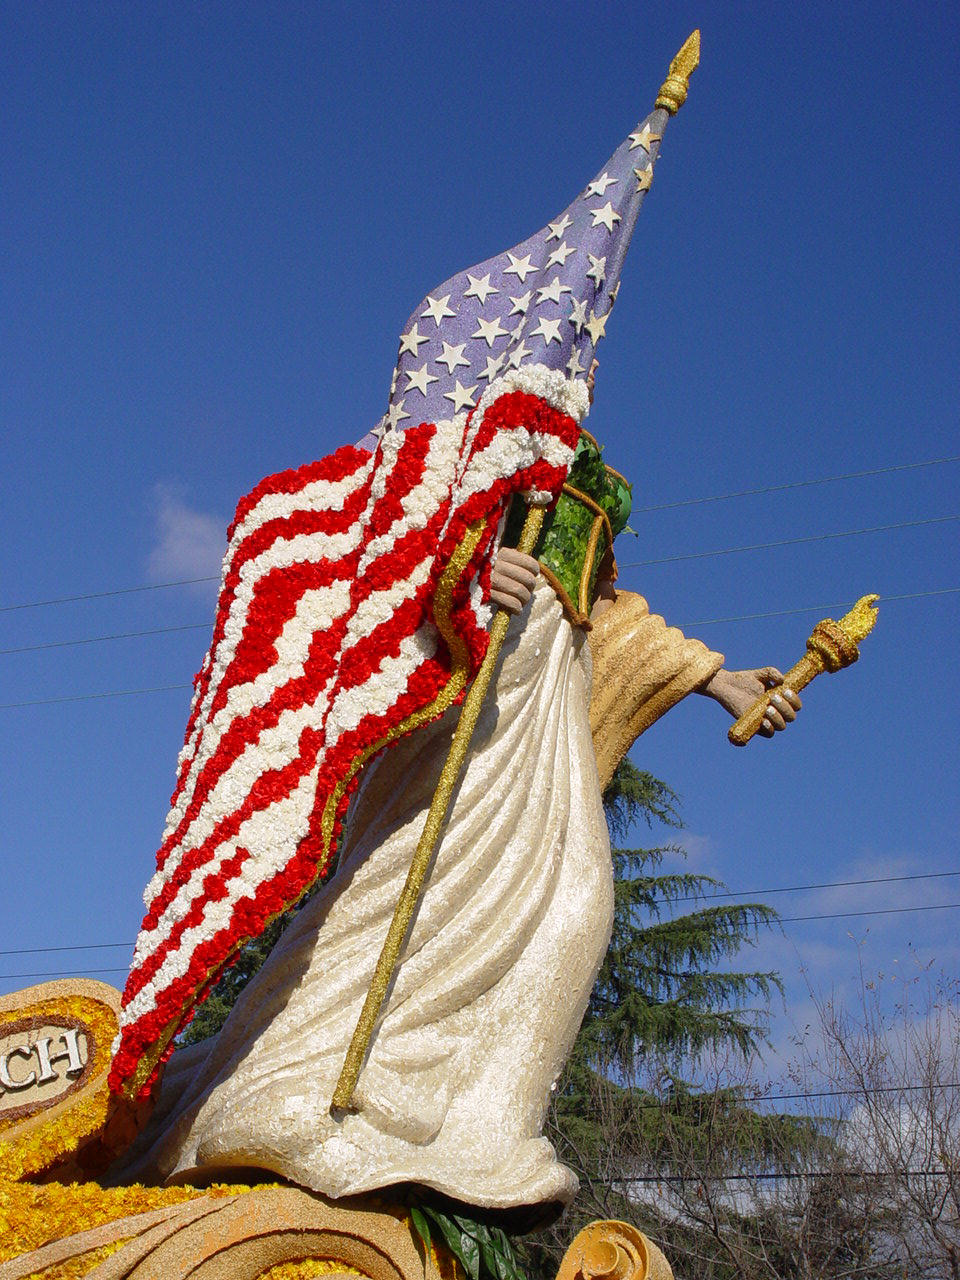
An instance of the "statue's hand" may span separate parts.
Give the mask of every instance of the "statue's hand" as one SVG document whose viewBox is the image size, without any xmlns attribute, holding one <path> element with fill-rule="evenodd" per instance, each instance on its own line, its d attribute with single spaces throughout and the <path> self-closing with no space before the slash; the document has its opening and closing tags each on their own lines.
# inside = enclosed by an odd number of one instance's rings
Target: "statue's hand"
<svg viewBox="0 0 960 1280">
<path fill-rule="evenodd" d="M 495 560 L 492 571 L 490 597 L 492 601 L 512 614 L 518 614 L 530 600 L 539 572 L 539 565 L 536 559 L 511 548 L 501 548 Z"/>
<path fill-rule="evenodd" d="M 758 734 L 765 737 L 771 737 L 795 719 L 802 705 L 801 700 L 795 691 L 782 686 L 783 674 L 773 666 L 751 670 L 731 671 L 721 668 L 700 691 L 718 701 L 737 720 L 766 690 L 777 688 L 765 715 Z"/>
</svg>

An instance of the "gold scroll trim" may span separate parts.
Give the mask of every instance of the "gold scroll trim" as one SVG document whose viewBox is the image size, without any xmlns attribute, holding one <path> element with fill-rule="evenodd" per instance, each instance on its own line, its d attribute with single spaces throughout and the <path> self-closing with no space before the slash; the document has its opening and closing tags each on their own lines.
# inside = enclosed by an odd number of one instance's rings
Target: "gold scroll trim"
<svg viewBox="0 0 960 1280">
<path fill-rule="evenodd" d="M 612 555 L 614 537 L 609 517 L 602 507 L 591 496 L 568 483 L 564 483 L 563 492 L 579 502 L 594 514 L 594 520 L 589 533 L 585 555 L 578 586 L 578 597 L 576 603 L 572 600 L 553 571 L 540 560 L 540 570 L 558 597 L 565 614 L 573 625 L 590 630 L 589 616 L 591 608 L 590 593 L 590 582 L 601 534 L 606 538 L 606 547 L 611 553 L 611 572 L 616 579 L 616 565 Z"/>
</svg>

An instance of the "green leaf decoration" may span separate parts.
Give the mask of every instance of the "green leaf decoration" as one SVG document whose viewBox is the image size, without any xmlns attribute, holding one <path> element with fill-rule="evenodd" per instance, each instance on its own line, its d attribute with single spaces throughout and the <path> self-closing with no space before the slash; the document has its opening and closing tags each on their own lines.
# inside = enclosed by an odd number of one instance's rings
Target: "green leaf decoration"
<svg viewBox="0 0 960 1280">
<path fill-rule="evenodd" d="M 515 1251 L 509 1238 L 501 1229 L 491 1227 L 481 1221 L 459 1214 L 448 1215 L 434 1205 L 422 1201 L 410 1206 L 411 1218 L 416 1232 L 429 1248 L 431 1240 L 431 1223 L 435 1235 L 442 1238 L 447 1247 L 460 1264 L 469 1280 L 528 1280 L 519 1267 Z"/>
<path fill-rule="evenodd" d="M 426 1217 L 419 1207 L 415 1206 L 410 1206 L 411 1219 L 414 1227 L 424 1244 L 428 1252 L 432 1249 L 432 1245 L 431 1235 L 428 1221 Z"/>
<path fill-rule="evenodd" d="M 477 1270 L 473 1272 L 469 1259 L 464 1250 L 462 1240 L 462 1234 L 457 1224 L 450 1218 L 431 1207 L 423 1206 L 424 1211 L 438 1227 L 445 1242 L 450 1250 L 460 1263 L 466 1273 L 476 1280 L 478 1275 L 478 1258 L 473 1261 Z"/>
<path fill-rule="evenodd" d="M 487 1273 L 491 1276 L 501 1280 L 498 1254 L 493 1241 L 491 1233 L 488 1229 L 481 1228 L 477 1233 L 477 1242 L 479 1246 L 481 1259 Z"/>
<path fill-rule="evenodd" d="M 460 1240 L 461 1258 L 468 1275 L 473 1280 L 479 1280 L 481 1268 L 481 1256 L 479 1244 L 474 1235 L 465 1227 L 461 1225 L 460 1234 Z M 463 1221 L 457 1218 L 458 1225 Z"/>
<path fill-rule="evenodd" d="M 497 1267 L 499 1280 L 525 1280 L 524 1274 L 520 1269 L 514 1248 L 510 1239 L 502 1229 L 494 1228 L 491 1232 L 496 1244 Z"/>
<path fill-rule="evenodd" d="M 595 513 L 572 495 L 564 493 L 553 510 L 546 517 L 542 533 L 533 554 L 554 573 L 574 603 L 578 601 L 580 579 Z M 568 484 L 593 498 L 608 515 L 615 535 L 623 528 L 629 515 L 631 498 L 629 486 L 606 470 L 599 451 L 585 436 L 581 436 L 568 477 Z M 516 546 L 524 512 L 523 503 L 516 501 L 511 509 L 504 537 L 504 545 Z M 590 593 L 592 597 L 600 562 L 605 546 L 605 540 L 599 548 L 591 576 Z"/>
</svg>

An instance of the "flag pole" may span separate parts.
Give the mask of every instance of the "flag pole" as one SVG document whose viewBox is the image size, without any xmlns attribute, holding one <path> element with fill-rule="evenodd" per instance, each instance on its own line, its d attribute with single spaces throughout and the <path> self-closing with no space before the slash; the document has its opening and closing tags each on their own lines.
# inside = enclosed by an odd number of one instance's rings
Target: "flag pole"
<svg viewBox="0 0 960 1280">
<path fill-rule="evenodd" d="M 427 819 L 392 920 L 332 1098 L 330 1111 L 358 1109 L 353 1097 L 357 1080 L 389 987 L 395 973 L 411 921 L 422 894 L 427 872 L 436 847 L 510 620 L 509 612 L 499 609 L 492 622 L 487 653 L 464 702 L 460 718 L 428 812 Z M 695 29 L 673 59 L 654 106 L 673 116 L 686 100 L 689 78 L 700 61 L 700 31 Z M 517 549 L 529 555 L 536 544 L 544 518 L 544 508 L 531 505 L 528 509 Z M 645 190 L 649 183 L 647 171 L 634 170 L 640 180 L 647 175 Z"/>
<path fill-rule="evenodd" d="M 464 701 L 459 719 L 404 886 L 395 909 L 332 1099 L 330 1110 L 358 1110 L 353 1100 L 355 1087 L 388 989 L 395 973 L 412 918 L 421 897 L 428 868 L 438 843 L 440 835 L 499 655 L 511 617 L 507 610 L 499 608 L 491 625 L 486 654 Z M 545 509 L 540 506 L 529 506 L 517 547 L 524 554 L 531 554 L 541 531 Z"/>
</svg>

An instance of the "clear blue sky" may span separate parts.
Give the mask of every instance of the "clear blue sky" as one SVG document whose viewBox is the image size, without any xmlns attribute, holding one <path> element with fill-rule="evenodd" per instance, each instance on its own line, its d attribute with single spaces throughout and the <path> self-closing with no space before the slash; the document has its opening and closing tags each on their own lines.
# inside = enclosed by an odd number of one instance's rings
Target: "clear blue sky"
<svg viewBox="0 0 960 1280">
<path fill-rule="evenodd" d="M 402 321 L 433 284 L 531 234 L 566 204 L 650 107 L 671 57 L 694 25 L 703 28 L 703 56 L 686 105 L 669 127 L 605 344 L 591 428 L 633 482 L 636 508 L 953 456 L 958 449 L 958 13 L 951 5 L 681 3 L 670 5 L 9 4 L 0 5 L 2 236 L 0 415 L 3 478 L 0 649 L 180 626 L 184 631 L 0 656 L 3 704 L 187 684 L 205 651 L 215 594 L 209 584 L 11 611 L 10 605 L 214 574 L 234 502 L 264 475 L 355 440 L 383 413 Z M 791 664 L 815 621 L 870 590 L 888 596 L 949 592 L 887 603 L 858 666 L 811 688 L 800 723 L 775 741 L 733 750 L 718 706 L 693 697 L 645 736 L 633 756 L 682 794 L 691 866 L 719 875 L 735 890 L 957 870 L 957 523 L 944 523 L 624 569 L 621 582 L 742 666 Z M 0 709 L 2 891 L 0 950 L 133 940 L 172 781 L 189 695 L 181 690 Z M 622 564 L 957 515 L 957 462 L 634 516 L 638 537 L 617 547 Z M 774 1009 L 776 1043 L 805 1012 L 801 964 L 817 987 L 849 980 L 863 934 L 868 969 L 926 961 L 957 971 L 960 909 L 788 924 L 755 953 L 788 978 L 788 1010 Z M 960 902 L 960 876 L 772 897 L 785 916 Z M 126 950 L 0 956 L 1 975 L 124 966 Z M 810 612 L 748 621 L 710 621 L 810 606 Z M 29 982 L 0 976 L 0 992 Z"/>
</svg>

